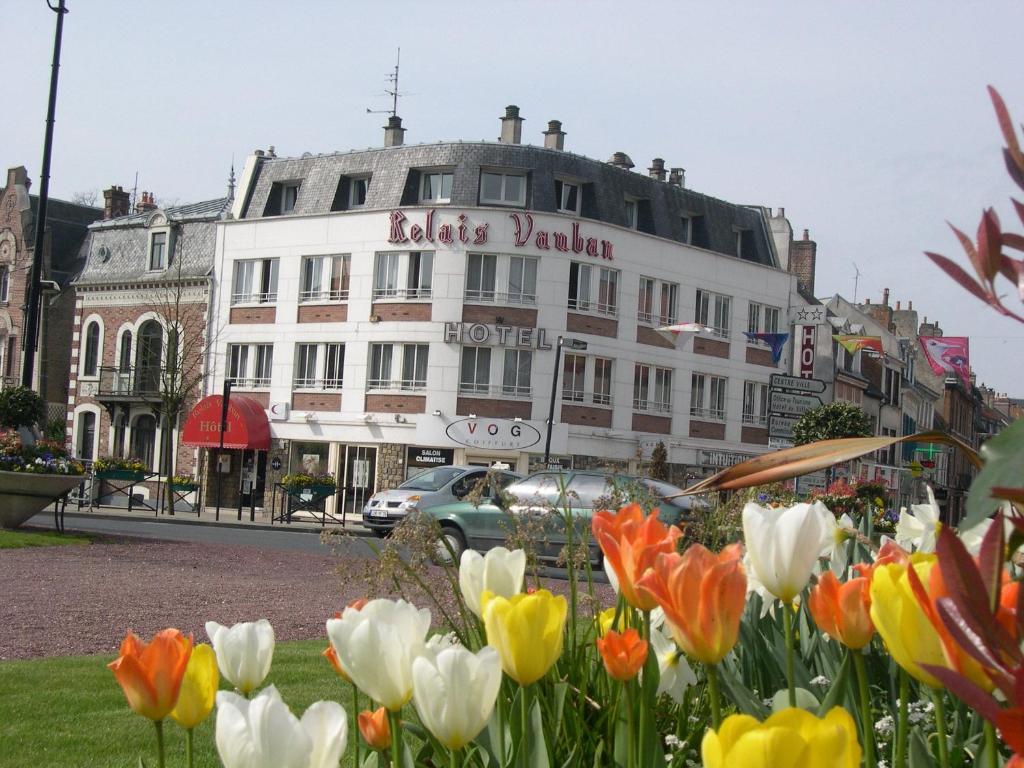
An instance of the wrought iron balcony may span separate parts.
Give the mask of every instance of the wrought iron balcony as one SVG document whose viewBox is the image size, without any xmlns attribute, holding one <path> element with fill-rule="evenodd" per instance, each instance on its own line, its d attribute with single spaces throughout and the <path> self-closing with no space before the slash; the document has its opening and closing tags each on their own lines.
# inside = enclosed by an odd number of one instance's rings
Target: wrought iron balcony
<svg viewBox="0 0 1024 768">
<path fill-rule="evenodd" d="M 94 381 L 80 380 L 79 387 L 82 394 L 92 394 L 96 399 L 103 400 L 127 402 L 134 401 L 154 401 L 159 400 L 164 372 L 162 368 L 157 366 L 124 368 L 110 367 L 100 367 L 98 379 Z"/>
</svg>

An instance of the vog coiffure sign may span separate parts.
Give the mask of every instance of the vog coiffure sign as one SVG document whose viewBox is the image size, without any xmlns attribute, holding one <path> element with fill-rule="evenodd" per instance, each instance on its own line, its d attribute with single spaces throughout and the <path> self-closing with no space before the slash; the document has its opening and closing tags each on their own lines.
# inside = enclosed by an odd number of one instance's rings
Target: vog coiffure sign
<svg viewBox="0 0 1024 768">
<path fill-rule="evenodd" d="M 527 423 L 499 418 L 464 418 L 447 425 L 446 434 L 451 440 L 461 445 L 473 448 L 497 450 L 521 450 L 537 444 L 541 438 L 540 431 Z"/>
</svg>

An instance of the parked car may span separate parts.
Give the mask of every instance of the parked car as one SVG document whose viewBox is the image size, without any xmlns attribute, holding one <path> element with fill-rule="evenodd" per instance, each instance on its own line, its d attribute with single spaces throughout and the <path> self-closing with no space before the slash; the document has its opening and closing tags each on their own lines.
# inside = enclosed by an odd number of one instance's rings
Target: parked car
<svg viewBox="0 0 1024 768">
<path fill-rule="evenodd" d="M 378 491 L 368 501 L 363 510 L 363 524 L 379 536 L 383 536 L 392 530 L 407 514 L 410 509 L 428 510 L 434 506 L 458 502 L 468 495 L 480 481 L 487 476 L 488 468 L 477 466 L 442 466 L 427 470 L 411 478 L 394 489 Z M 493 474 L 501 488 L 521 479 L 523 475 L 498 469 Z"/>
<path fill-rule="evenodd" d="M 482 551 L 504 544 L 518 522 L 525 523 L 527 518 L 533 518 L 535 533 L 540 540 L 539 554 L 546 559 L 556 559 L 567 541 L 565 525 L 567 511 L 577 521 L 574 527 L 578 535 L 589 537 L 592 562 L 600 562 L 600 549 L 589 533 L 594 509 L 614 508 L 634 498 L 646 509 L 660 508 L 659 519 L 668 524 L 684 522 L 703 512 L 705 502 L 692 496 L 676 496 L 683 490 L 671 484 L 640 477 L 583 470 L 553 470 L 539 472 L 510 485 L 501 493 L 492 493 L 475 506 L 470 501 L 458 501 L 430 506 L 423 511 L 439 522 L 449 547 L 458 558 L 466 547 Z M 443 544 L 438 549 L 438 559 L 445 560 L 449 556 Z"/>
</svg>

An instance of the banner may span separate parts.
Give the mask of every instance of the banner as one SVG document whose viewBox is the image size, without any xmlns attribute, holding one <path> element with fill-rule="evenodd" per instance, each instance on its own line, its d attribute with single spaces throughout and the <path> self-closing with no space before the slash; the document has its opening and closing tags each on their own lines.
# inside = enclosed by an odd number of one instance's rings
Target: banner
<svg viewBox="0 0 1024 768">
<path fill-rule="evenodd" d="M 781 357 L 785 343 L 789 337 L 789 333 L 743 332 L 749 338 L 747 339 L 761 341 L 765 343 L 770 347 L 772 356 L 773 363 L 777 364 Z"/>
<path fill-rule="evenodd" d="M 694 333 L 711 332 L 714 330 L 708 326 L 694 322 L 686 322 L 662 326 L 656 329 L 658 332 L 685 333 Z"/>
<path fill-rule="evenodd" d="M 875 352 L 880 356 L 884 354 L 880 337 L 876 336 L 848 335 L 833 335 L 833 339 L 839 343 L 851 355 L 862 349 L 870 350 Z"/>
<path fill-rule="evenodd" d="M 920 336 L 919 340 L 926 359 L 937 376 L 955 375 L 962 381 L 965 387 L 970 388 L 969 337 Z"/>
</svg>

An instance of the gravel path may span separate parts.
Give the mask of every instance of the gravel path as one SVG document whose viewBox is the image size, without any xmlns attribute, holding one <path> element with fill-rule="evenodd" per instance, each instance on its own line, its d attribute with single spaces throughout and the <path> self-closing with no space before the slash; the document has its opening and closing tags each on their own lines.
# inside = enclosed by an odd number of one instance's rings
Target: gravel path
<svg viewBox="0 0 1024 768">
<path fill-rule="evenodd" d="M 208 619 L 228 624 L 265 617 L 273 624 L 278 641 L 325 638 L 324 621 L 351 601 L 368 593 L 363 576 L 370 563 L 368 559 L 229 545 L 99 537 L 91 545 L 40 547 L 0 551 L 0 660 L 116 652 L 127 628 L 145 637 L 171 625 L 194 635 L 197 642 L 207 640 L 204 625 Z M 544 585 L 564 594 L 565 582 L 553 581 Z M 610 588 L 601 586 L 603 603 L 610 604 Z"/>
</svg>

